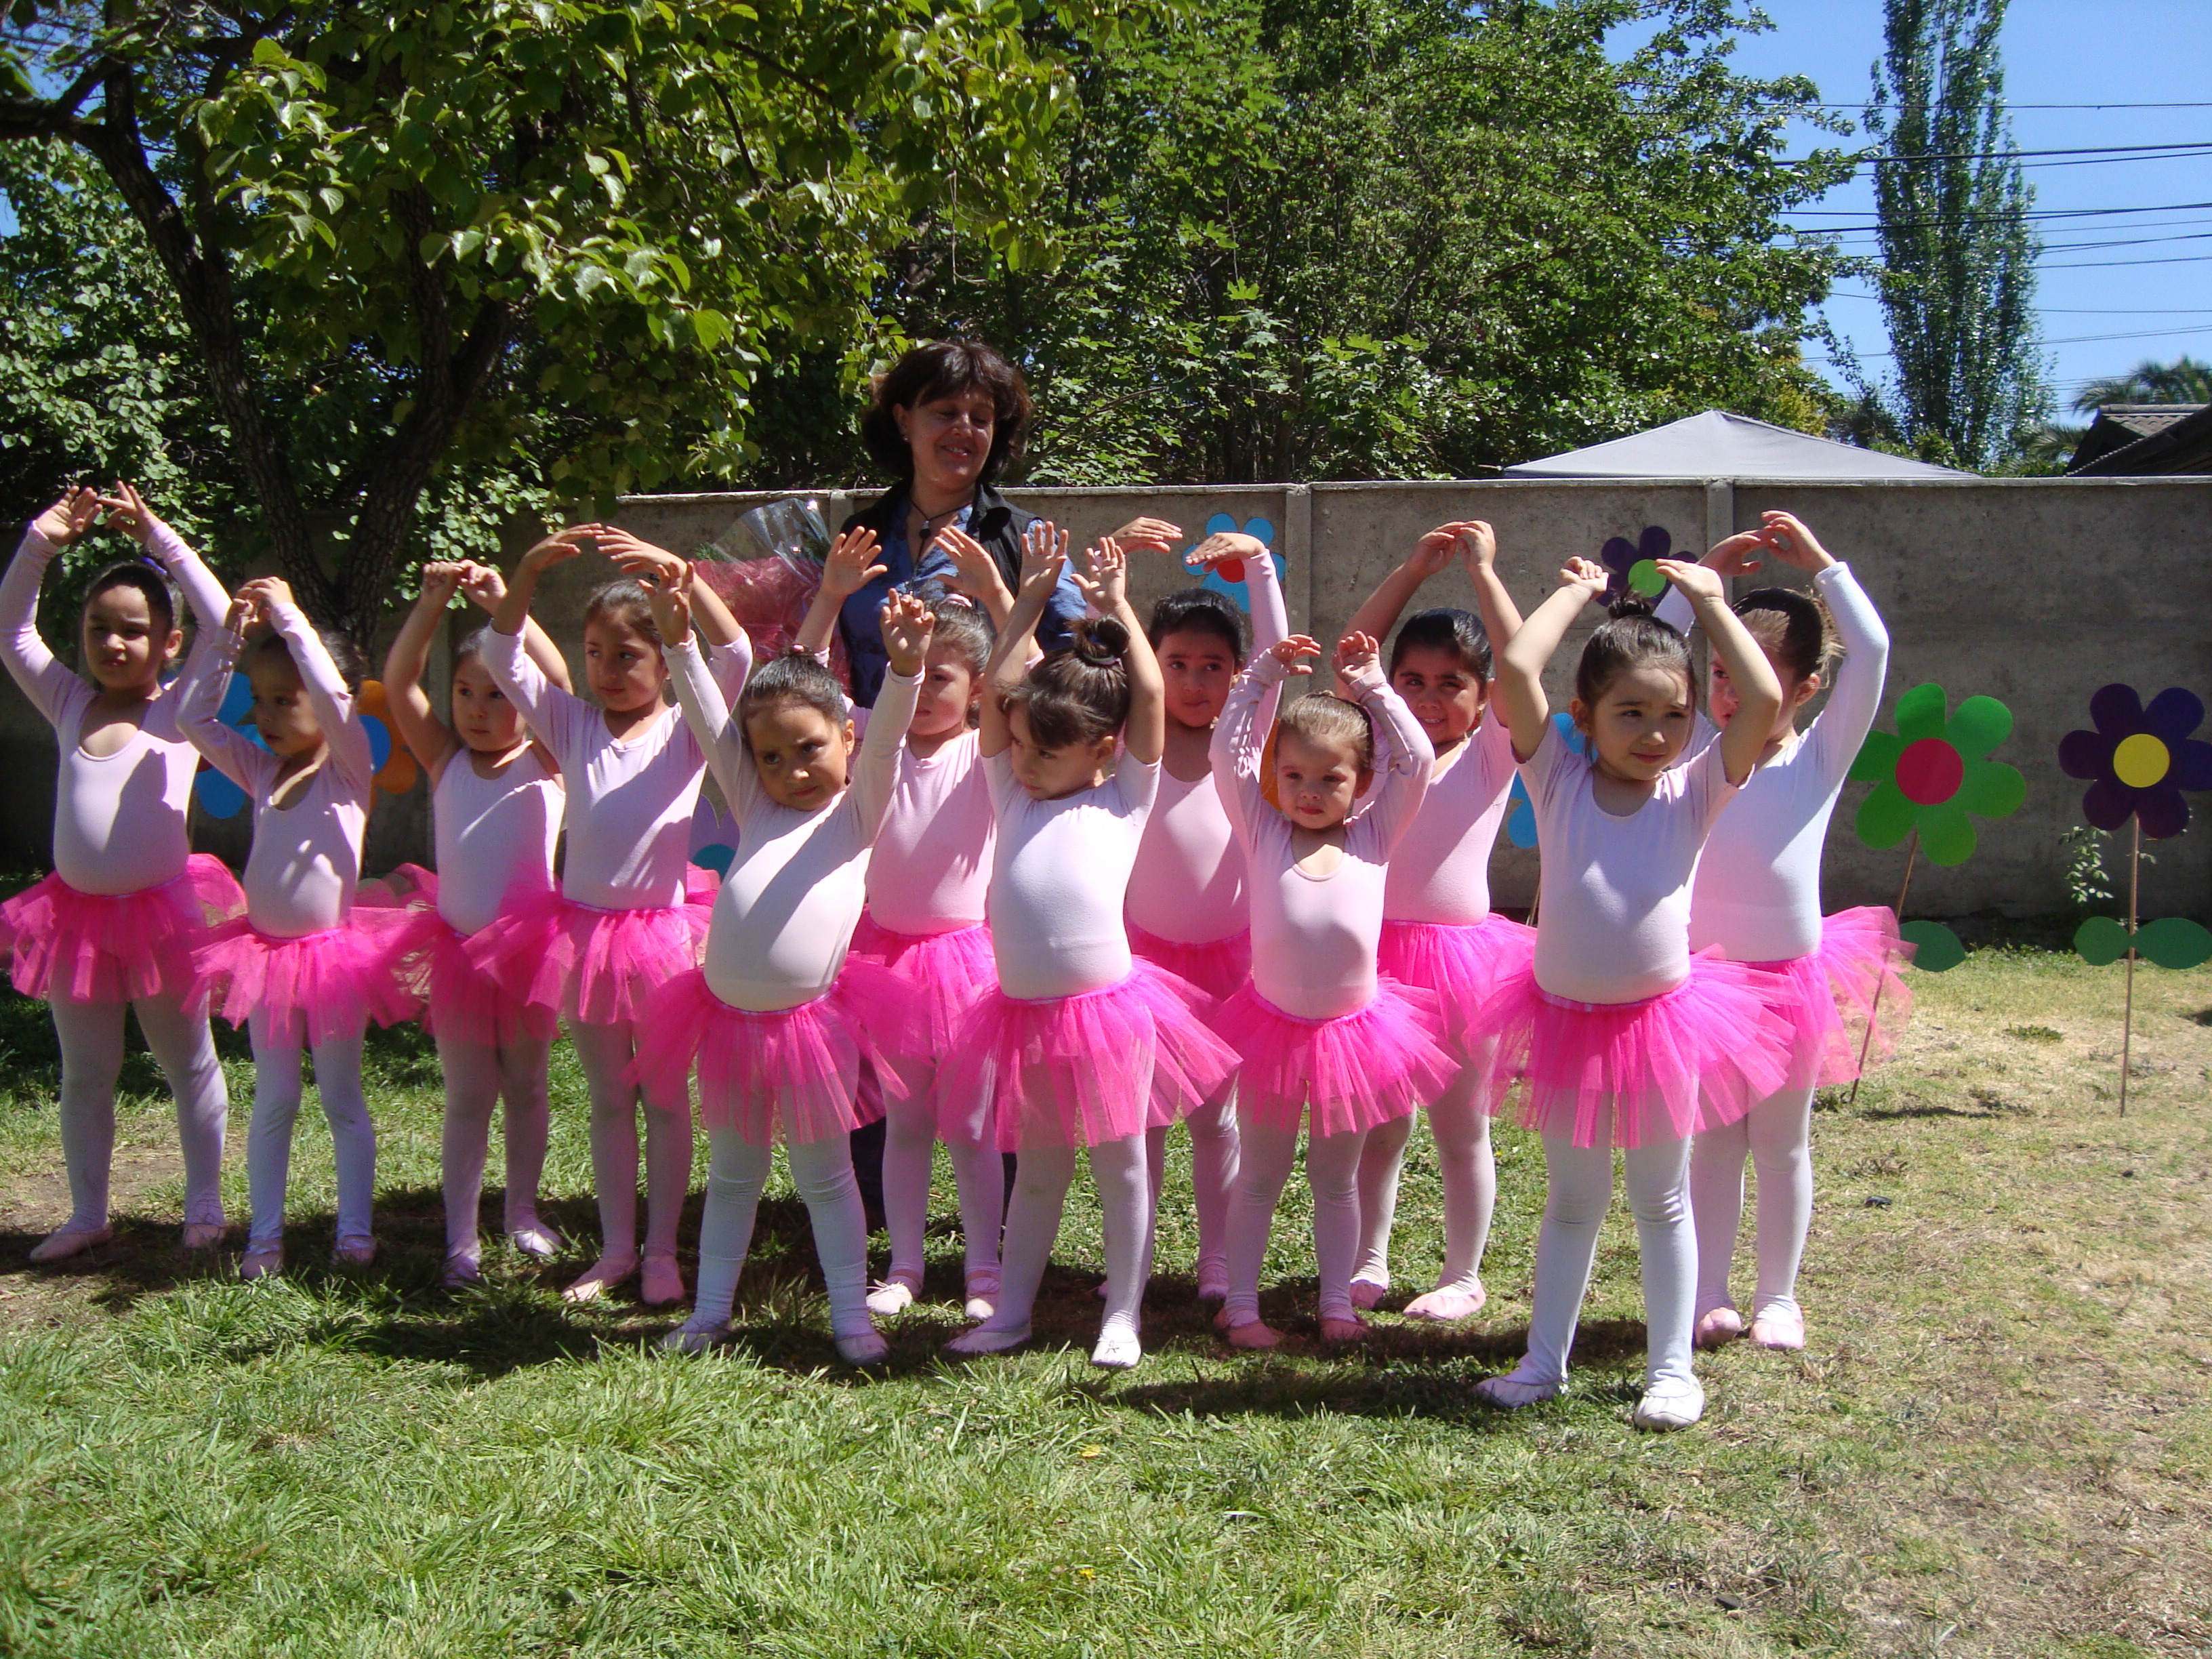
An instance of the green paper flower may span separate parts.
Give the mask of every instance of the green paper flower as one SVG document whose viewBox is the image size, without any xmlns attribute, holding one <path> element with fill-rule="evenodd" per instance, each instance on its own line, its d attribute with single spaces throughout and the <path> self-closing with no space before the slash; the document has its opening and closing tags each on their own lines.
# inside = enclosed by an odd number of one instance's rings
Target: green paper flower
<svg viewBox="0 0 2212 1659">
<path fill-rule="evenodd" d="M 1923 920 L 1904 923 L 1899 929 L 1900 938 L 1916 947 L 1911 965 L 1917 970 L 1931 973 L 1945 972 L 1962 963 L 1966 954 L 1963 944 L 1951 929 L 1936 921 Z"/>
<path fill-rule="evenodd" d="M 2103 966 L 2120 960 L 2132 946 L 2138 958 L 2178 972 L 2196 967 L 2212 958 L 2212 933 L 2187 918 L 2165 918 L 2142 924 L 2131 939 L 2122 921 L 2106 916 L 2092 916 L 2083 922 L 2074 940 L 2078 953 L 2092 965 Z"/>
<path fill-rule="evenodd" d="M 1973 855 L 1978 840 L 1968 814 L 1996 819 L 2016 812 L 2025 799 L 2025 779 L 2016 768 L 1985 758 L 2011 732 L 2012 717 L 2006 706 L 1989 696 L 1969 696 L 1947 720 L 1947 696 L 1941 685 L 1923 684 L 1902 695 L 1896 708 L 1897 732 L 1870 732 L 1849 777 L 1876 785 L 1856 814 L 1856 830 L 1868 846 L 1879 849 L 1897 846 L 1917 829 L 1923 852 L 1938 866 L 1956 866 Z"/>
</svg>

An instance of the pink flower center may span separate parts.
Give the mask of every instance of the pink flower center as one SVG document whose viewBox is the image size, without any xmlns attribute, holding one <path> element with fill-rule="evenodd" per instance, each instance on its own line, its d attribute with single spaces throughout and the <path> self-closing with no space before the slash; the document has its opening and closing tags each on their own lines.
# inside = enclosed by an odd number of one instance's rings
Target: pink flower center
<svg viewBox="0 0 2212 1659">
<path fill-rule="evenodd" d="M 1930 738 L 1916 741 L 1906 747 L 1899 757 L 1894 774 L 1900 791 L 1915 805 L 1931 805 L 1948 801 L 1956 793 L 1963 781 L 1964 762 L 1957 749 L 1943 739 Z"/>
</svg>

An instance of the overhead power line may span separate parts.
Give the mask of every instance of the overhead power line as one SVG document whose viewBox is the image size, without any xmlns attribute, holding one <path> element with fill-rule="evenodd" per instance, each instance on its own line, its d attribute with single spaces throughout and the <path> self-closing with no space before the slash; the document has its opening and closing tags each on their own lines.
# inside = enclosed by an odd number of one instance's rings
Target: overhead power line
<svg viewBox="0 0 2212 1659">
<path fill-rule="evenodd" d="M 2073 210 L 2033 210 L 2015 214 L 1994 214 L 1983 216 L 1998 219 L 2047 220 L 2060 218 L 2101 216 L 2152 212 L 2185 211 L 2212 208 L 2212 200 L 2122 207 L 2103 207 Z M 1867 216 L 1866 210 L 1816 210 L 1791 208 L 1782 211 L 1806 216 L 1847 217 L 1864 220 Z M 1853 227 L 1835 227 L 1836 230 L 1847 230 Z"/>
</svg>

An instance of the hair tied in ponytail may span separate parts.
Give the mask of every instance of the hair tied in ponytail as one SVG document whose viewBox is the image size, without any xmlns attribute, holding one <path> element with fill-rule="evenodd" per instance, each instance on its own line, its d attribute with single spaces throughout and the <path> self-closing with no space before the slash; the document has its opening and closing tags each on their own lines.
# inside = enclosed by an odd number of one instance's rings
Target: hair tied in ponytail
<svg viewBox="0 0 2212 1659">
<path fill-rule="evenodd" d="M 1613 620 L 1654 617 L 1657 606 L 1652 599 L 1632 591 L 1625 589 L 1607 596 L 1607 608 L 1609 617 Z"/>
<path fill-rule="evenodd" d="M 1110 617 L 1079 618 L 1070 628 L 1071 647 L 1083 662 L 1097 666 L 1117 665 L 1121 663 L 1131 642 L 1127 629 L 1119 620 Z"/>
</svg>

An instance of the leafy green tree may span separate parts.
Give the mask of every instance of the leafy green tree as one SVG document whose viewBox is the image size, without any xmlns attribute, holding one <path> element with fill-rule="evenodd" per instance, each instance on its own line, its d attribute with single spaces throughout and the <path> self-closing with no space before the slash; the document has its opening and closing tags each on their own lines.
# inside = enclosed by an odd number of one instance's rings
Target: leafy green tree
<svg viewBox="0 0 2212 1659">
<path fill-rule="evenodd" d="M 1984 471 L 2016 460 L 2049 405 L 2033 305 L 2039 240 L 2027 216 L 2033 203 L 2004 105 L 2000 36 L 2008 0 L 1885 0 L 1885 55 L 1876 64 L 1866 125 L 1881 144 L 1875 165 L 1881 299 L 1893 354 L 1896 425 L 1925 458 Z"/>
<path fill-rule="evenodd" d="M 1727 57 L 1741 27 L 1722 0 L 1553 0 L 1472 8 L 1452 0 L 1218 0 L 1196 19 L 1097 49 L 1071 43 L 1079 108 L 1053 135 L 1048 216 L 1064 256 L 1050 268 L 1016 267 L 934 211 L 891 264 L 878 307 L 888 339 L 971 330 L 1019 351 L 1039 399 L 1030 477 L 1071 483 L 1461 476 L 1719 405 L 1814 430 L 1826 424 L 1831 398 L 1799 353 L 1804 307 L 1826 295 L 1836 256 L 1787 234 L 1782 212 L 1822 193 L 1850 165 L 1832 151 L 1796 163 L 1782 155 L 1784 126 L 1819 94 L 1808 81 L 1759 81 L 1733 73 Z M 1607 54 L 1607 36 L 1634 23 L 1653 28 L 1648 44 L 1622 62 Z M 824 453 L 825 433 L 793 431 L 811 458 Z"/>
<path fill-rule="evenodd" d="M 507 507 L 549 492 L 586 497 L 740 469 L 753 452 L 751 391 L 773 343 L 859 343 L 883 252 L 945 198 L 947 221 L 1012 267 L 1040 254 L 1021 224 L 1042 139 L 1067 98 L 1033 0 L 933 9 L 916 0 L 477 0 L 477 3 L 187 5 L 183 0 L 108 0 L 103 7 L 18 0 L 0 25 L 0 137 L 31 167 L 58 141 L 91 159 L 133 218 L 193 348 L 195 374 L 264 538 L 312 611 L 366 638 L 388 600 L 430 491 L 444 480 L 453 521 L 486 526 Z M 1072 42 L 1141 26 L 1146 15 L 1073 4 L 1054 14 Z M 951 210 L 947 156 L 959 161 L 957 211 Z"/>
<path fill-rule="evenodd" d="M 2212 367 L 2184 355 L 2169 364 L 2146 359 L 2128 373 L 2087 382 L 2074 398 L 2072 407 L 2078 413 L 2091 413 L 2107 404 L 2134 403 L 2212 403 Z"/>
</svg>

